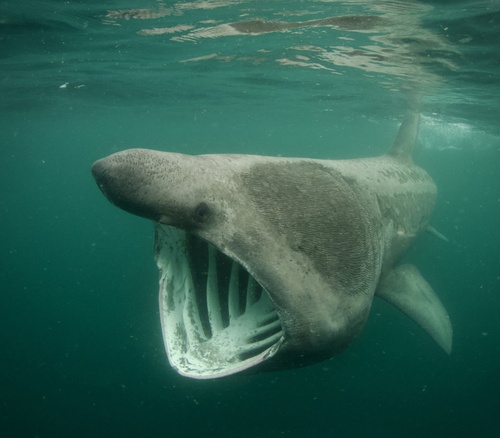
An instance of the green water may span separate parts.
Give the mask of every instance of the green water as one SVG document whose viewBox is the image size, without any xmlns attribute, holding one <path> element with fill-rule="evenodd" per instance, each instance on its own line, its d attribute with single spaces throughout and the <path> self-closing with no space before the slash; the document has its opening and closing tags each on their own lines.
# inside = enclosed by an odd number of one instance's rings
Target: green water
<svg viewBox="0 0 500 438">
<path fill-rule="evenodd" d="M 64 1 L 0 1 L 0 348 L 0 434 L 9 437 L 161 437 L 365 437 L 499 437 L 500 343 L 500 190 L 497 174 L 500 162 L 500 5 L 493 1 L 460 2 L 212 1 Z M 431 224 L 450 239 L 447 243 L 424 234 L 408 254 L 444 302 L 454 326 L 454 352 L 448 358 L 412 321 L 376 298 L 367 326 L 359 339 L 340 355 L 308 368 L 207 381 L 183 379 L 170 368 L 163 348 L 157 304 L 157 272 L 152 253 L 153 225 L 113 207 L 97 189 L 89 170 L 94 160 L 126 148 L 141 147 L 192 154 L 228 152 L 335 159 L 382 154 L 392 142 L 409 103 L 417 95 L 421 101 L 422 121 L 418 161 L 435 179 L 440 194 Z"/>
</svg>

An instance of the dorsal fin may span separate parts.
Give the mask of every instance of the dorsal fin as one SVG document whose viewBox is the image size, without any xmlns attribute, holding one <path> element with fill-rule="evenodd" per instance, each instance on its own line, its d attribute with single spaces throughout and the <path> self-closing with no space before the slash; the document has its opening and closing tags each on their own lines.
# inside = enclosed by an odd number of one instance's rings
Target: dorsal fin
<svg viewBox="0 0 500 438">
<path fill-rule="evenodd" d="M 403 160 L 411 160 L 411 156 L 417 139 L 419 128 L 420 113 L 414 110 L 410 110 L 401 125 L 394 143 L 388 152 L 388 155 L 399 158 Z"/>
</svg>

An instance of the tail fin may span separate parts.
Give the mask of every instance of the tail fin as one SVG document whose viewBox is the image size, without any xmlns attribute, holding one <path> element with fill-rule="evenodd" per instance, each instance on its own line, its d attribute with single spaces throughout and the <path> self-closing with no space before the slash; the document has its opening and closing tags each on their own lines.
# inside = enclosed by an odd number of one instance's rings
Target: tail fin
<svg viewBox="0 0 500 438">
<path fill-rule="evenodd" d="M 417 138 L 419 129 L 420 113 L 411 109 L 401 125 L 394 143 L 390 150 L 388 151 L 388 155 L 399 158 L 403 160 L 411 160 L 411 158 Z"/>
</svg>

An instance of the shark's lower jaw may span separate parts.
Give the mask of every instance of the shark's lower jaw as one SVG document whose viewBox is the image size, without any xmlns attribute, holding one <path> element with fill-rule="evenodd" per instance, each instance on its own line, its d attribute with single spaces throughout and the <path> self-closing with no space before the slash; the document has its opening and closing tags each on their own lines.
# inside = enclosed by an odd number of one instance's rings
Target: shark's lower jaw
<svg viewBox="0 0 500 438">
<path fill-rule="evenodd" d="M 240 264 L 221 253 L 213 246 L 181 230 L 168 226 L 156 224 L 155 255 L 160 274 L 160 312 L 164 342 L 170 363 L 180 374 L 191 378 L 204 379 L 223 377 L 252 367 L 275 355 L 284 341 L 282 328 L 277 311 L 267 293 Z"/>
</svg>

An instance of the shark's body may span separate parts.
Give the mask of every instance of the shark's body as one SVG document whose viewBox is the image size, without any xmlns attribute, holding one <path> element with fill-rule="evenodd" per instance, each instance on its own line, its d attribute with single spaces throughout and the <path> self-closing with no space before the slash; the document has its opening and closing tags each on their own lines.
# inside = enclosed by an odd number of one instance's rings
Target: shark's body
<svg viewBox="0 0 500 438">
<path fill-rule="evenodd" d="M 160 311 L 165 342 L 170 362 L 181 374 L 197 378 L 222 377 L 265 362 L 271 369 L 299 366 L 329 357 L 345 348 L 361 331 L 367 319 L 374 294 L 387 299 L 419 323 L 446 352 L 451 352 L 452 331 L 448 316 L 436 295 L 414 267 L 397 264 L 416 236 L 426 229 L 435 202 L 436 188 L 430 176 L 412 162 L 410 154 L 418 132 L 418 114 L 411 113 L 401 127 L 395 143 L 386 156 L 352 160 L 320 160 L 239 155 L 216 155 L 192 156 L 138 149 L 121 152 L 94 163 L 93 173 L 101 189 L 112 202 L 124 210 L 156 221 L 156 258 L 160 271 Z"/>
</svg>

